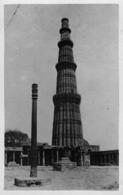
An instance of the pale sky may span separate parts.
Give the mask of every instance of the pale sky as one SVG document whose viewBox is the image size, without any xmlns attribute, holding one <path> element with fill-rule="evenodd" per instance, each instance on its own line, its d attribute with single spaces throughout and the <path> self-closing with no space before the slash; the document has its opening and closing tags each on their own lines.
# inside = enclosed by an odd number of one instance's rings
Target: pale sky
<svg viewBox="0 0 123 195">
<path fill-rule="evenodd" d="M 59 30 L 61 26 L 61 17 L 69 17 L 70 28 L 72 29 L 71 38 L 74 43 L 73 51 L 74 55 L 74 59 L 77 65 L 76 75 L 77 81 L 78 93 L 81 94 L 82 99 L 80 107 L 83 126 L 83 134 L 85 139 L 91 144 L 95 144 L 100 145 L 101 150 L 114 149 L 118 149 L 118 6 L 116 5 L 64 5 L 36 5 L 21 5 L 13 17 L 12 16 L 17 6 L 18 5 L 6 5 L 5 8 L 5 129 L 18 129 L 26 133 L 30 136 L 31 130 L 31 87 L 32 83 L 38 83 L 39 87 L 38 112 L 38 141 L 51 143 L 52 133 L 53 117 L 54 105 L 53 107 L 52 97 L 56 91 L 56 79 L 57 73 L 55 69 L 55 65 L 58 60 L 58 50 L 57 43 L 60 39 Z"/>
</svg>

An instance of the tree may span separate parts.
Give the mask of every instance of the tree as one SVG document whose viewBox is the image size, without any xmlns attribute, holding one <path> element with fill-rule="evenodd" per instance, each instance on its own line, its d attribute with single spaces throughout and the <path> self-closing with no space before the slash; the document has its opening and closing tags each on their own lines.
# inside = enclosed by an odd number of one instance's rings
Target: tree
<svg viewBox="0 0 123 195">
<path fill-rule="evenodd" d="M 8 146 L 13 146 L 11 147 L 18 146 L 22 146 L 22 144 L 27 143 L 31 142 L 30 141 L 30 140 L 27 134 L 20 131 L 20 130 L 14 129 L 16 130 L 7 130 L 5 133 L 5 141 L 4 139 L 6 148 Z"/>
</svg>

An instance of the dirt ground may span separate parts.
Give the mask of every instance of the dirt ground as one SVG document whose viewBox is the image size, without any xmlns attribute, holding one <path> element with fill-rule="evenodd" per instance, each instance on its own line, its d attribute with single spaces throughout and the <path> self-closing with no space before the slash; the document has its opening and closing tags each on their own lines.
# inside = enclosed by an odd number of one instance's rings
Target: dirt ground
<svg viewBox="0 0 123 195">
<path fill-rule="evenodd" d="M 7 190 L 58 190 L 118 190 L 119 186 L 118 187 L 119 174 L 119 170 L 117 166 L 107 166 L 103 167 L 97 166 L 91 166 L 87 168 L 83 167 L 78 167 L 71 169 L 65 169 L 67 170 L 61 172 L 57 171 L 53 171 L 53 168 L 49 166 L 48 167 L 44 167 L 42 166 L 38 167 L 38 177 L 41 178 L 51 178 L 51 182 L 50 182 L 39 187 L 35 186 L 31 187 L 18 187 L 14 185 L 14 178 L 21 177 L 29 177 L 30 173 L 30 167 L 24 166 L 23 167 L 19 166 L 20 167 L 5 167 L 5 172 L 4 189 Z"/>
</svg>

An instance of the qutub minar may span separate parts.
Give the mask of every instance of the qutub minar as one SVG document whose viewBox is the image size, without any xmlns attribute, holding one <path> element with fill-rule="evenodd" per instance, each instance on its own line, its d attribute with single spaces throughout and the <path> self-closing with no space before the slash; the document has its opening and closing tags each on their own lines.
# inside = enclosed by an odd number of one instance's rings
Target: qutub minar
<svg viewBox="0 0 123 195">
<path fill-rule="evenodd" d="M 73 43 L 71 39 L 70 38 L 71 30 L 69 27 L 69 21 L 67 18 L 63 18 L 61 21 L 62 22 L 60 31 L 59 31 L 61 35 L 61 39 L 58 43 L 59 50 L 58 63 L 56 64 L 57 76 L 57 82 L 56 93 L 53 97 L 54 107 L 54 113 L 53 130 L 52 141 L 52 145 L 58 146 L 71 147 L 75 147 L 83 144 L 83 134 L 81 118 L 80 109 L 81 96 L 77 93 L 77 88 L 75 72 L 77 67 L 74 61 L 73 52 L 72 47 L 73 49 Z"/>
</svg>

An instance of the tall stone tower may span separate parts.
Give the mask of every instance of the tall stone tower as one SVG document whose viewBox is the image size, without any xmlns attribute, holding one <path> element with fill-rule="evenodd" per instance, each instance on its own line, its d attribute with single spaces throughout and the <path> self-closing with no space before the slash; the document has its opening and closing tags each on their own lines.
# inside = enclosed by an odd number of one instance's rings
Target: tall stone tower
<svg viewBox="0 0 123 195">
<path fill-rule="evenodd" d="M 59 42 L 58 43 L 59 50 L 58 63 L 56 64 L 57 76 L 57 82 L 56 93 L 53 97 L 54 109 L 53 132 L 52 137 L 52 145 L 59 146 L 69 147 L 73 146 L 74 147 L 79 145 L 82 144 L 83 140 L 82 125 L 81 121 L 80 108 L 81 97 L 80 96 L 77 92 L 76 78 L 75 74 L 76 68 L 77 67 L 74 61 L 73 53 L 72 49 L 73 47 L 73 43 L 71 39 L 70 40 L 70 35 L 71 31 L 69 27 L 69 21 L 66 17 L 61 20 L 61 28 L 59 32 L 60 32 L 61 37 Z"/>
</svg>

